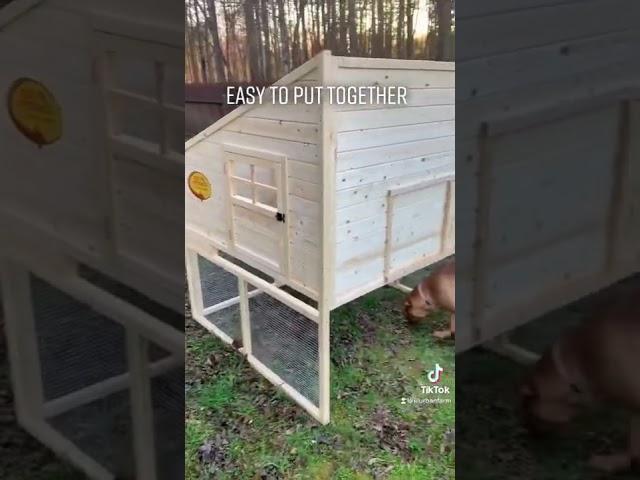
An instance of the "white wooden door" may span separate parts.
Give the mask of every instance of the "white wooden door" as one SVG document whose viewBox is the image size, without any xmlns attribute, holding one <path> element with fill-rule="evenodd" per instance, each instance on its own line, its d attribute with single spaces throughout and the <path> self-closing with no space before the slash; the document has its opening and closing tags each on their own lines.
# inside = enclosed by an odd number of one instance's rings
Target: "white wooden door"
<svg viewBox="0 0 640 480">
<path fill-rule="evenodd" d="M 171 36 L 167 31 L 141 23 L 101 18 L 95 20 L 93 42 L 95 63 L 96 101 L 100 116 L 96 123 L 96 140 L 103 145 L 106 157 L 101 177 L 104 182 L 104 204 L 108 241 L 106 255 L 113 263 L 143 271 L 156 279 L 172 285 L 183 276 L 183 261 L 175 252 L 180 251 L 183 244 L 184 207 L 170 200 L 181 197 L 183 190 L 184 160 L 184 85 L 184 61 L 183 46 L 176 34 L 175 44 L 168 44 L 164 39 Z M 162 242 L 154 241 L 159 236 L 164 237 Z"/>
<path fill-rule="evenodd" d="M 224 152 L 230 200 L 229 205 L 231 243 L 235 250 L 276 272 L 287 276 L 288 264 L 288 252 L 286 206 L 286 157 L 272 153 L 226 145 Z"/>
</svg>

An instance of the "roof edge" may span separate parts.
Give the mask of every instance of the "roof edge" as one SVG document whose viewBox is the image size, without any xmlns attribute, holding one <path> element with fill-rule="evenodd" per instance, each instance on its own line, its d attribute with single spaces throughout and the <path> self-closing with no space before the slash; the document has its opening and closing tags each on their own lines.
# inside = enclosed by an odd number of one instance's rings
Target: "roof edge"
<svg viewBox="0 0 640 480">
<path fill-rule="evenodd" d="M 232 121 L 260 105 L 244 105 L 235 109 L 215 122 L 204 130 L 185 142 L 185 152 L 186 152 L 219 130 Z M 272 85 L 281 86 L 288 85 L 299 79 L 317 67 L 321 66 L 321 59 L 327 57 L 331 57 L 331 51 L 327 50 L 323 50 L 311 59 L 290 72 Z"/>
<path fill-rule="evenodd" d="M 0 31 L 24 14 L 44 1 L 45 0 L 17 0 L 11 3 L 10 3 L 0 10 Z"/>
</svg>

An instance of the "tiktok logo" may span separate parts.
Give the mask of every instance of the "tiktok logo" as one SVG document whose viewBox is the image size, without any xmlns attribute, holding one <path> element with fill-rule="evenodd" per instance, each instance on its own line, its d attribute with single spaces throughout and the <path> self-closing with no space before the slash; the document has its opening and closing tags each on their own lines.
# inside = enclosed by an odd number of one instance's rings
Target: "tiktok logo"
<svg viewBox="0 0 640 480">
<path fill-rule="evenodd" d="M 436 363 L 435 368 L 435 369 L 430 371 L 428 374 L 428 380 L 432 383 L 438 383 L 441 381 L 444 370 L 440 365 Z"/>
</svg>

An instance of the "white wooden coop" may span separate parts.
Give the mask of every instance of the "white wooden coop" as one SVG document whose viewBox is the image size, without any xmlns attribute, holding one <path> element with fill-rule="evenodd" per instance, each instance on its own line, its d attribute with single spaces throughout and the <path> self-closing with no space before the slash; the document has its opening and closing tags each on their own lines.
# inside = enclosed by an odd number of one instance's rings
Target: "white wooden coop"
<svg viewBox="0 0 640 480">
<path fill-rule="evenodd" d="M 184 339 L 182 328 L 184 275 L 182 259 L 183 238 L 182 177 L 184 165 L 183 110 L 184 40 L 183 5 L 149 1 L 6 0 L 0 3 L 0 95 L 4 100 L 0 117 L 0 233 L 0 256 L 3 310 L 18 420 L 25 429 L 93 479 L 136 478 L 141 479 L 182 478 L 184 444 L 176 433 L 183 431 Z M 162 236 L 163 242 L 148 240 Z"/>
<path fill-rule="evenodd" d="M 330 104 L 327 99 L 320 105 L 276 105 L 272 103 L 241 106 L 187 142 L 185 183 L 187 266 L 193 318 L 227 342 L 238 344 L 252 365 L 323 423 L 329 422 L 330 361 L 329 357 L 330 311 L 346 303 L 454 253 L 454 124 L 454 64 L 441 62 L 336 57 L 326 50 L 279 81 L 278 85 L 332 86 L 391 85 L 408 87 L 407 106 Z"/>
<path fill-rule="evenodd" d="M 456 105 L 465 122 L 457 125 L 458 160 L 466 167 L 458 170 L 464 188 L 458 193 L 457 314 L 456 350 L 460 352 L 493 340 L 534 319 L 640 271 L 640 137 L 640 70 L 637 59 L 640 37 L 635 27 L 640 16 L 640 3 L 621 0 L 606 2 L 594 0 L 568 3 L 533 0 L 516 8 L 509 2 L 469 2 L 457 9 L 457 28 L 466 47 L 457 60 L 459 76 Z M 526 363 L 536 357 L 509 343 L 504 337 L 489 346 Z"/>
</svg>

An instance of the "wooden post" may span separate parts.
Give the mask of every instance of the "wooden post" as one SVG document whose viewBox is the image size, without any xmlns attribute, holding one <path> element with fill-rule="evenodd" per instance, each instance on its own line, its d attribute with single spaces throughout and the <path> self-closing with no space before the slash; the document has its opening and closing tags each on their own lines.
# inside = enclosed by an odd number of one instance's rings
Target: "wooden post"
<svg viewBox="0 0 640 480">
<path fill-rule="evenodd" d="M 616 255 L 619 243 L 621 224 L 622 210 L 625 204 L 625 181 L 628 172 L 630 152 L 630 102 L 627 100 L 620 102 L 618 124 L 618 138 L 613 167 L 613 181 L 611 187 L 611 199 L 607 224 L 607 247 L 605 269 L 607 273 L 611 273 L 617 266 L 616 262 L 618 258 Z"/>
<path fill-rule="evenodd" d="M 142 337 L 131 327 L 126 327 L 127 355 L 131 378 L 130 392 L 134 450 L 135 452 L 137 479 L 142 480 L 156 480 L 156 459 L 153 408 L 151 392 L 151 377 L 149 369 L 148 346 L 148 341 Z"/>
<path fill-rule="evenodd" d="M 239 296 L 240 314 L 242 341 L 245 355 L 251 355 L 252 353 L 251 325 L 249 300 L 247 282 L 238 276 L 238 288 Z"/>
<path fill-rule="evenodd" d="M 322 182 L 322 244 L 321 256 L 322 262 L 320 296 L 318 304 L 319 308 L 318 350 L 319 368 L 319 420 L 323 425 L 330 422 L 330 316 L 334 302 L 336 224 L 335 216 L 336 206 L 336 145 L 337 141 L 334 122 L 333 108 L 328 101 L 326 91 L 322 101 L 321 120 L 322 129 L 321 142 Z M 330 51 L 324 51 L 321 55 L 320 66 L 322 86 L 329 86 L 335 78 L 335 63 Z"/>
<path fill-rule="evenodd" d="M 476 221 L 476 236 L 474 244 L 473 281 L 473 299 L 471 316 L 472 336 L 475 342 L 481 341 L 484 316 L 486 289 L 487 261 L 487 249 L 489 237 L 489 214 L 491 206 L 491 191 L 492 161 L 488 149 L 489 128 L 487 123 L 483 123 L 480 129 L 478 140 L 477 204 Z"/>
</svg>

